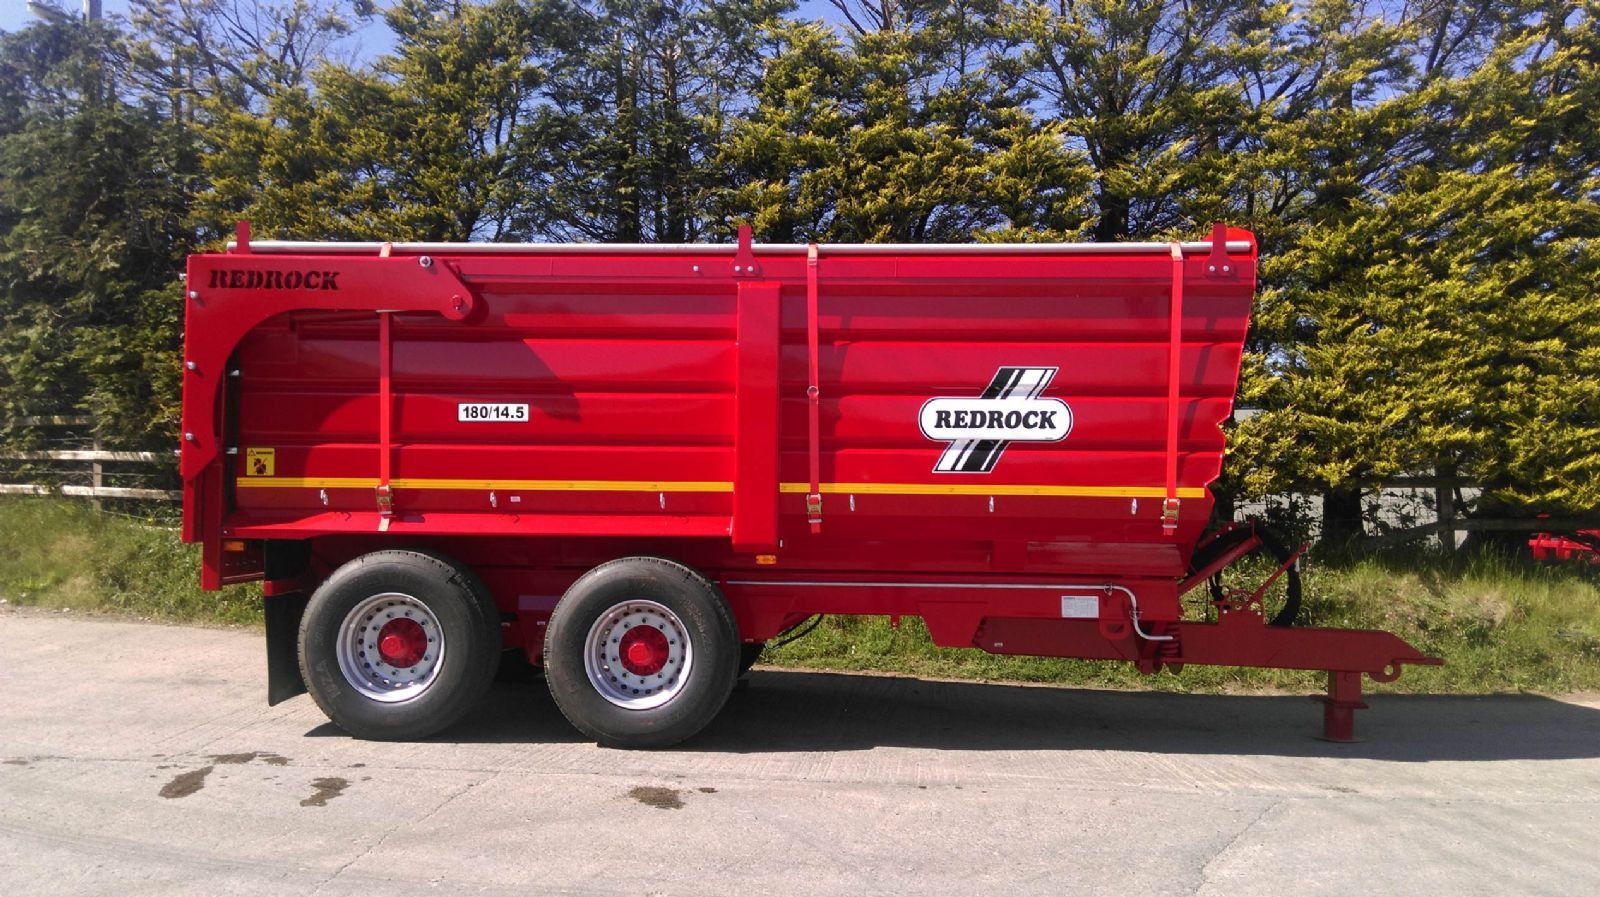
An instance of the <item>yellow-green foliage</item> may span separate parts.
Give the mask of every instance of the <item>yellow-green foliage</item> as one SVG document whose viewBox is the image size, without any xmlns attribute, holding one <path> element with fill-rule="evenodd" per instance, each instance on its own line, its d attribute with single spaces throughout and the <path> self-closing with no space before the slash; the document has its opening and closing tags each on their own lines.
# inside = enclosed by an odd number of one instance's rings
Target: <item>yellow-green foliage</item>
<svg viewBox="0 0 1600 897">
<path fill-rule="evenodd" d="M 1265 255 L 1256 351 L 1245 368 L 1240 396 L 1263 411 L 1239 425 L 1232 464 L 1248 491 L 1261 493 L 1308 485 L 1338 489 L 1363 480 L 1427 472 L 1458 475 L 1483 486 L 1488 504 L 1583 511 L 1600 504 L 1600 299 L 1593 272 L 1600 263 L 1600 220 L 1593 201 L 1600 184 L 1600 129 L 1592 110 L 1600 99 L 1599 37 L 1592 16 L 1563 11 L 1503 29 L 1498 43 L 1469 69 L 1440 68 L 1408 90 L 1367 102 L 1327 107 L 1280 132 L 1285 148 L 1325 161 L 1332 174 L 1289 219 L 1296 232 Z"/>
</svg>

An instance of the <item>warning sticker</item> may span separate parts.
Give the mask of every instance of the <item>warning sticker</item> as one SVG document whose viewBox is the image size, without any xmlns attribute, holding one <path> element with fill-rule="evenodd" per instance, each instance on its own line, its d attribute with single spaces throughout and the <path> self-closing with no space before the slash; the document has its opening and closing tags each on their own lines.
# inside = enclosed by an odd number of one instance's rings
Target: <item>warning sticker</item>
<svg viewBox="0 0 1600 897">
<path fill-rule="evenodd" d="M 246 463 L 245 476 L 270 477 L 274 475 L 275 463 L 275 448 L 247 448 L 246 453 Z"/>
</svg>

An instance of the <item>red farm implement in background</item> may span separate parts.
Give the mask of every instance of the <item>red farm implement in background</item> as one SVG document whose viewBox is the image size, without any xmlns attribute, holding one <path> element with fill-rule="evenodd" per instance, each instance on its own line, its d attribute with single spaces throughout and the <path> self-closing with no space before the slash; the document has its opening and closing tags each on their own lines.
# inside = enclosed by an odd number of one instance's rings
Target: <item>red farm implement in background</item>
<svg viewBox="0 0 1600 897">
<path fill-rule="evenodd" d="M 205 587 L 264 578 L 271 702 L 308 690 L 333 721 L 362 738 L 418 738 L 453 723 L 486 688 L 504 648 L 542 665 L 558 706 L 579 729 L 607 745 L 671 745 L 706 726 L 765 642 L 820 614 L 920 615 L 937 644 L 1005 653 L 1129 661 L 1148 673 L 1195 663 L 1328 671 L 1324 735 L 1350 739 L 1363 675 L 1390 682 L 1405 664 L 1437 663 L 1389 633 L 1293 627 L 1293 606 L 1268 612 L 1258 592 L 1222 590 L 1214 576 L 1247 553 L 1271 547 L 1293 603 L 1298 602 L 1294 555 L 1245 524 L 1206 534 L 1255 282 L 1253 235 L 1218 225 L 1207 242 L 1008 245 L 752 245 L 745 229 L 736 245 L 535 245 L 252 242 L 244 225 L 234 246 L 189 260 L 182 466 L 186 539 L 202 543 Z M 1186 619 L 1180 595 L 1208 585 L 1211 612 Z"/>
<path fill-rule="evenodd" d="M 1549 562 L 1572 562 L 1600 564 L 1600 530 L 1581 530 L 1565 533 L 1540 532 L 1533 537 L 1528 542 L 1534 560 Z"/>
</svg>

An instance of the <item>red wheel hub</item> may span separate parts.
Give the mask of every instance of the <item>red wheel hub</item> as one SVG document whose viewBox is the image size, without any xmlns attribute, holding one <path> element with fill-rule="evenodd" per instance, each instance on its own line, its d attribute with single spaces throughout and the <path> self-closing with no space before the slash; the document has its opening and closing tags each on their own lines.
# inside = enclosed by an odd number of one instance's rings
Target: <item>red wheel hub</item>
<svg viewBox="0 0 1600 897">
<path fill-rule="evenodd" d="M 424 628 L 412 619 L 402 618 L 392 620 L 384 624 L 380 630 L 377 641 L 379 653 L 383 662 L 395 667 L 412 667 L 423 659 L 427 650 L 428 639 Z"/>
<path fill-rule="evenodd" d="M 665 666 L 669 658 L 669 644 L 666 635 L 652 626 L 635 626 L 623 635 L 619 643 L 620 664 L 630 673 L 637 676 L 647 676 L 656 674 Z"/>
</svg>

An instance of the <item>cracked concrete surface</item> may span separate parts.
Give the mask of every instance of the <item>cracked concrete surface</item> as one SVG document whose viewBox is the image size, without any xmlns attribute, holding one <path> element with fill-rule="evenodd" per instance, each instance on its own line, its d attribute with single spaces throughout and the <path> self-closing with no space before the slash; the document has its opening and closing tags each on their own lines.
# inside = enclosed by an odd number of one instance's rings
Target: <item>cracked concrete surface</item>
<svg viewBox="0 0 1600 897">
<path fill-rule="evenodd" d="M 1314 740 L 1318 710 L 1300 697 L 1222 697 L 988 685 L 760 670 L 704 735 L 671 752 L 612 752 L 578 740 L 539 685 L 499 685 L 482 707 L 440 738 L 406 745 L 355 742 L 328 724 L 305 697 L 267 709 L 259 634 L 78 619 L 1 611 L 0 625 L 0 894 L 179 895 L 404 893 L 598 895 L 1005 893 L 1009 895 L 1327 895 L 1411 893 L 1566 895 L 1600 893 L 1594 834 L 1600 827 L 1600 699 L 1376 696 L 1357 723 L 1368 742 L 1336 746 Z"/>
</svg>

